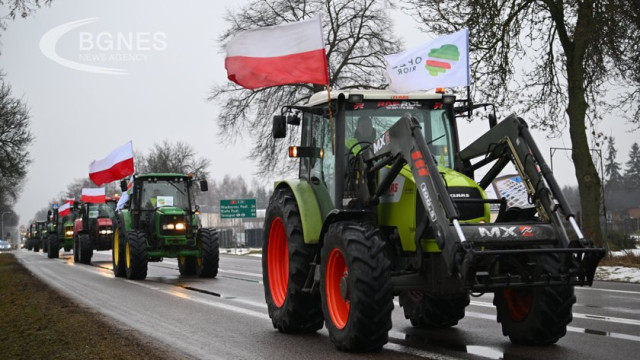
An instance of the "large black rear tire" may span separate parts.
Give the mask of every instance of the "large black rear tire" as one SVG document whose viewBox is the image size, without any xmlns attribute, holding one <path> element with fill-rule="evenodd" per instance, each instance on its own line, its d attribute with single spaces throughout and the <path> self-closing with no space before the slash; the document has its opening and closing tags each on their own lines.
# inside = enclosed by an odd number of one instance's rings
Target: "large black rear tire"
<svg viewBox="0 0 640 360">
<path fill-rule="evenodd" d="M 117 227 L 114 233 L 112 249 L 112 264 L 114 275 L 117 277 L 126 277 L 125 251 L 126 235 L 121 227 Z"/>
<path fill-rule="evenodd" d="M 49 248 L 47 253 L 47 257 L 51 259 L 55 258 L 59 258 L 59 244 L 58 239 L 56 235 L 50 235 L 47 240 L 48 246 Z"/>
<path fill-rule="evenodd" d="M 127 239 L 125 247 L 126 271 L 126 278 L 133 280 L 144 280 L 147 275 L 148 266 L 147 243 L 146 235 L 140 231 L 132 231 L 127 234 Z"/>
<path fill-rule="evenodd" d="M 468 294 L 453 297 L 443 298 L 430 297 L 422 292 L 405 291 L 399 295 L 399 303 L 404 310 L 405 318 L 410 319 L 411 323 L 414 327 L 430 329 L 436 329 L 449 327 L 457 325 L 459 320 L 463 318 L 465 314 L 465 307 L 471 302 Z"/>
<path fill-rule="evenodd" d="M 392 328 L 391 315 L 393 308 L 393 292 L 390 280 L 390 261 L 385 257 L 384 244 L 380 231 L 352 221 L 332 223 L 324 237 L 324 245 L 322 249 L 322 260 L 320 290 L 325 321 L 332 342 L 339 350 L 359 352 L 380 350 L 388 340 L 388 331 Z"/>
<path fill-rule="evenodd" d="M 195 256 L 181 256 L 176 260 L 178 261 L 179 271 L 181 275 L 186 276 L 194 275 L 196 274 L 196 270 L 197 260 Z"/>
<path fill-rule="evenodd" d="M 196 259 L 196 272 L 199 277 L 204 278 L 213 278 L 217 276 L 219 264 L 219 244 L 217 230 L 203 228 L 198 231 L 197 238 L 202 254 L 201 258 Z"/>
<path fill-rule="evenodd" d="M 322 328 L 323 324 L 323 319 L 320 296 L 317 292 L 313 293 L 301 291 L 311 269 L 311 265 L 318 251 L 318 245 L 304 243 L 302 226 L 299 209 L 294 195 L 289 188 L 275 190 L 270 199 L 266 214 L 263 236 L 262 266 L 264 291 L 269 315 L 275 328 L 284 333 L 312 333 Z"/>
<path fill-rule="evenodd" d="M 93 253 L 93 248 L 91 242 L 90 236 L 87 234 L 81 234 L 78 238 L 78 247 L 79 251 L 78 257 L 80 263 L 90 265 Z"/>
<path fill-rule="evenodd" d="M 497 291 L 494 295 L 494 304 L 497 309 L 497 321 L 502 324 L 502 330 L 504 335 L 509 337 L 512 343 L 527 345 L 540 345 L 553 344 L 566 334 L 566 327 L 572 320 L 572 306 L 576 301 L 573 286 L 547 286 L 542 287 L 515 289 L 508 289 Z M 550 256 L 541 257 L 539 271 L 556 273 L 560 267 L 560 262 L 556 257 Z"/>
</svg>

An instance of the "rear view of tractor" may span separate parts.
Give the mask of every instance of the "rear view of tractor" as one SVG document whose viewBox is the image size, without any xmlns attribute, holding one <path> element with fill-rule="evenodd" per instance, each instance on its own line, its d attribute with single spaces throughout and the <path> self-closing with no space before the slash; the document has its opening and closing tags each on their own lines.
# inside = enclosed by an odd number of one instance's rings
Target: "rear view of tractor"
<svg viewBox="0 0 640 360">
<path fill-rule="evenodd" d="M 464 149 L 459 146 L 456 114 L 471 110 L 452 95 L 419 93 L 397 94 L 385 91 L 362 90 L 334 94 L 329 105 L 326 92 L 315 94 L 306 106 L 285 106 L 274 120 L 273 137 L 284 138 L 288 124 L 301 127 L 301 146 L 290 146 L 289 155 L 300 159 L 299 179 L 277 181 L 266 212 L 263 253 L 263 270 L 265 297 L 274 327 L 285 333 L 310 333 L 326 325 L 335 347 L 349 352 L 378 350 L 387 342 L 394 296 L 398 296 L 406 316 L 415 327 L 442 328 L 456 325 L 463 318 L 470 294 L 492 293 L 503 333 L 515 343 L 536 345 L 553 343 L 565 335 L 575 301 L 574 286 L 591 285 L 597 264 L 605 252 L 583 236 L 574 215 L 522 119 L 512 115 L 498 123 L 490 117 L 490 130 Z M 485 191 L 509 164 L 517 171 L 528 206 L 515 206 L 506 199 L 488 199 Z M 490 212 L 491 204 L 500 209 L 494 217 Z"/>
<path fill-rule="evenodd" d="M 114 274 L 119 277 L 126 277 L 130 279 L 145 279 L 147 275 L 147 266 L 149 261 L 162 261 L 163 257 L 177 258 L 181 275 L 197 275 L 201 277 L 215 277 L 218 271 L 219 259 L 218 233 L 213 229 L 203 228 L 199 225 L 197 207 L 194 201 L 193 188 L 195 182 L 190 175 L 176 174 L 144 174 L 135 176 L 132 194 L 126 206 L 116 214 L 117 221 L 113 241 L 112 253 Z M 201 192 L 207 190 L 207 184 L 204 180 L 199 182 Z M 128 187 L 125 180 L 122 185 L 123 191 Z"/>
<path fill-rule="evenodd" d="M 94 250 L 112 250 L 114 232 L 116 200 L 108 197 L 104 203 L 90 203 L 84 202 L 80 204 L 78 212 L 78 218 L 75 220 L 73 230 L 73 243 L 74 261 L 90 265 Z"/>
</svg>

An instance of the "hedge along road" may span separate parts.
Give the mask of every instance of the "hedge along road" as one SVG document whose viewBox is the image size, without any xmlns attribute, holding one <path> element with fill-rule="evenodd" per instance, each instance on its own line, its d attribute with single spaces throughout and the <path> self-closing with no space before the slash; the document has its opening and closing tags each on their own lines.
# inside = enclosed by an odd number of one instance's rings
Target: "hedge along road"
<svg viewBox="0 0 640 360">
<path fill-rule="evenodd" d="M 418 358 L 441 359 L 455 358 L 474 359 L 498 359 L 515 357 L 519 359 L 572 359 L 635 358 L 640 347 L 640 315 L 637 311 L 640 284 L 597 282 L 593 288 L 577 288 L 573 322 L 569 326 L 567 335 L 555 345 L 543 347 L 514 346 L 502 334 L 495 317 L 491 294 L 472 299 L 465 318 L 455 327 L 443 330 L 423 330 L 411 328 L 396 300 L 393 315 L 393 327 L 389 334 L 389 342 L 379 354 L 347 354 L 335 350 L 325 329 L 310 335 L 285 335 L 274 330 L 267 314 L 263 290 L 260 258 L 245 256 L 222 255 L 218 277 L 214 280 L 180 276 L 175 259 L 166 259 L 162 262 L 149 264 L 149 274 L 145 281 L 132 281 L 112 277 L 110 252 L 96 252 L 92 266 L 74 264 L 71 253 L 62 253 L 60 259 L 47 259 L 42 253 L 36 254 L 22 250 L 14 254 L 28 269 L 64 294 L 109 316 L 125 328 L 130 327 L 189 356 L 206 359 L 229 358 L 258 359 L 268 358 L 291 359 L 313 359 L 388 358 L 401 359 Z"/>
</svg>

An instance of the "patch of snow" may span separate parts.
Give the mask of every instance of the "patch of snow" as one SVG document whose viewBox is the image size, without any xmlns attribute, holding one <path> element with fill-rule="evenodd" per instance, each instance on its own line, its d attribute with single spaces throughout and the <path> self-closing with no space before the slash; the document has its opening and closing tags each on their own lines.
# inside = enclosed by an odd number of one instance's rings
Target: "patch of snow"
<svg viewBox="0 0 640 360">
<path fill-rule="evenodd" d="M 640 256 L 640 249 L 624 249 L 626 250 L 616 251 L 611 251 L 610 254 L 612 256 L 622 256 L 630 254 L 634 254 L 636 256 Z"/>
<path fill-rule="evenodd" d="M 596 271 L 595 280 L 614 281 L 621 281 L 635 283 L 640 283 L 640 268 L 635 268 L 616 266 L 599 266 Z"/>
</svg>

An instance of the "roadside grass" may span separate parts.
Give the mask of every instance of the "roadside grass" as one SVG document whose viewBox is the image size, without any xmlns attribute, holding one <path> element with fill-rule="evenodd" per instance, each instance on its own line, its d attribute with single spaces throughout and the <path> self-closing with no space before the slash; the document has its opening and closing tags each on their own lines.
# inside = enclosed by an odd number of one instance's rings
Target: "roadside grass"
<svg viewBox="0 0 640 360">
<path fill-rule="evenodd" d="M 640 268 L 640 255 L 635 254 L 629 251 L 624 254 L 614 256 L 608 255 L 600 261 L 599 266 L 618 266 L 629 267 Z"/>
<path fill-rule="evenodd" d="M 117 327 L 103 316 L 75 303 L 57 292 L 27 271 L 12 254 L 0 254 L 0 338 L 3 342 L 0 346 L 0 358 L 5 359 L 173 359 L 181 357 L 172 350 L 163 349 L 144 339 L 135 330 L 124 330 Z"/>
</svg>

